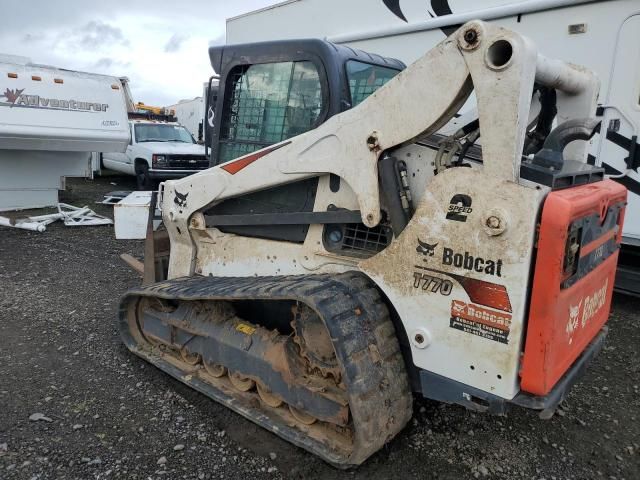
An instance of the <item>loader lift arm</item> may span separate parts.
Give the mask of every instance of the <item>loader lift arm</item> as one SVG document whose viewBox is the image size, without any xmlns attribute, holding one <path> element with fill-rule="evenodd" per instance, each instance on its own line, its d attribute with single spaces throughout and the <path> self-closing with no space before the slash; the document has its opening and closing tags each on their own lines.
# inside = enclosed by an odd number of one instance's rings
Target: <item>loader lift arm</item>
<svg viewBox="0 0 640 480">
<path fill-rule="evenodd" d="M 312 131 L 181 180 L 165 182 L 163 194 L 164 202 L 163 215 L 172 240 L 172 248 L 181 250 L 171 257 L 169 277 L 193 274 L 193 265 L 183 260 L 195 256 L 188 228 L 205 229 L 206 222 L 198 211 L 221 200 L 264 189 L 265 183 L 274 186 L 329 173 L 342 178 L 356 193 L 363 223 L 370 228 L 377 225 L 381 219 L 377 163 L 383 152 L 434 132 L 450 120 L 475 89 L 483 143 L 484 170 L 497 178 L 517 183 L 532 91 L 535 81 L 567 92 L 558 99 L 558 118 L 589 117 L 594 111 L 599 82 L 590 72 L 539 56 L 534 46 L 525 38 L 515 33 L 479 22 L 470 22 L 399 74 L 358 106 L 330 119 Z M 177 194 L 190 191 L 187 205 L 172 201 Z M 576 145 L 573 156 L 583 158 L 585 145 Z M 257 170 L 269 172 L 270 178 L 254 174 Z"/>
</svg>

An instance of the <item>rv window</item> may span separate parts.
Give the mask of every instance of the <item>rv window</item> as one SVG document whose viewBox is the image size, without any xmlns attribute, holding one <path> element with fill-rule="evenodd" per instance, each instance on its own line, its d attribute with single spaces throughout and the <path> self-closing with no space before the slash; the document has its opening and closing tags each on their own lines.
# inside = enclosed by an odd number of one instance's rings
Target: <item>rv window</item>
<svg viewBox="0 0 640 480">
<path fill-rule="evenodd" d="M 357 105 L 400 72 L 394 69 L 379 66 L 352 60 L 346 62 L 346 67 L 352 102 L 352 107 Z"/>
<path fill-rule="evenodd" d="M 222 115 L 218 156 L 217 163 L 222 163 L 310 130 L 314 126 L 323 107 L 322 92 L 319 73 L 313 62 L 302 61 L 298 62 L 284 62 L 236 67 L 230 74 Z"/>
</svg>

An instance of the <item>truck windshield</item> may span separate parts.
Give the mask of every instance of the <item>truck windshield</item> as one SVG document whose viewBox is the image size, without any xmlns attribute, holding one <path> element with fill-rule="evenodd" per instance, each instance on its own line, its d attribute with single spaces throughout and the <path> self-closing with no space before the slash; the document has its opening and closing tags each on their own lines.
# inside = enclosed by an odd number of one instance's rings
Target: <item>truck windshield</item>
<svg viewBox="0 0 640 480">
<path fill-rule="evenodd" d="M 183 127 L 178 125 L 156 124 L 135 124 L 135 135 L 137 143 L 146 142 L 172 142 L 195 143 L 189 132 Z"/>
</svg>

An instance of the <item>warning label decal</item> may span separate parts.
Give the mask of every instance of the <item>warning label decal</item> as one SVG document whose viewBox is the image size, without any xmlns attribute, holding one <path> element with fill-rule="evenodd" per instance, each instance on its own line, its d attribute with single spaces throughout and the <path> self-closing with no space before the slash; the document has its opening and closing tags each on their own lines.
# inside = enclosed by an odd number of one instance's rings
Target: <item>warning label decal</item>
<svg viewBox="0 0 640 480">
<path fill-rule="evenodd" d="M 502 343 L 507 344 L 510 328 L 512 316 L 506 313 L 492 310 L 470 303 L 458 300 L 452 300 L 451 309 L 450 327 L 468 333 Z"/>
</svg>

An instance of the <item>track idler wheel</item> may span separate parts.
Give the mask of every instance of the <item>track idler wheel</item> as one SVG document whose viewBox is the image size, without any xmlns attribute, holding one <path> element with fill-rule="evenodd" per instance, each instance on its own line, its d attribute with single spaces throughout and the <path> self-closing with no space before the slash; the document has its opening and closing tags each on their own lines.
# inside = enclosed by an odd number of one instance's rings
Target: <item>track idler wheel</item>
<svg viewBox="0 0 640 480">
<path fill-rule="evenodd" d="M 255 384 L 255 381 L 238 372 L 229 372 L 229 378 L 232 385 L 238 390 L 242 392 L 247 392 L 254 388 Z"/>
</svg>

